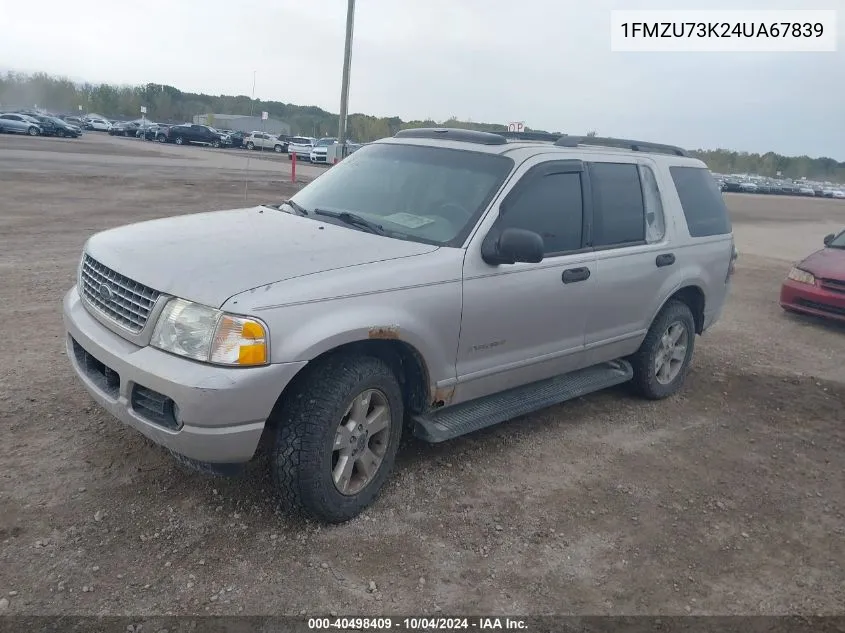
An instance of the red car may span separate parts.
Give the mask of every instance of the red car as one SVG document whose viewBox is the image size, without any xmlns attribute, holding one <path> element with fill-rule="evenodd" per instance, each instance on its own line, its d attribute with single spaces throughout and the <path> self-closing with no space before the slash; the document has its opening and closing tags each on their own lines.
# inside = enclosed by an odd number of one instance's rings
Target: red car
<svg viewBox="0 0 845 633">
<path fill-rule="evenodd" d="M 824 248 L 812 254 L 792 268 L 782 285 L 780 296 L 780 303 L 783 309 L 837 320 L 845 322 L 845 230 L 837 234 L 829 234 L 824 239 Z"/>
</svg>

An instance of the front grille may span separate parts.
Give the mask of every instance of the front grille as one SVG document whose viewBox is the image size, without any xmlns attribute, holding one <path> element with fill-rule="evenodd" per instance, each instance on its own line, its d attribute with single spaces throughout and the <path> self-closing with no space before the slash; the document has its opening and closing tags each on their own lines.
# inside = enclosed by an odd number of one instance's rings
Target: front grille
<svg viewBox="0 0 845 633">
<path fill-rule="evenodd" d="M 845 316 L 845 308 L 844 308 L 802 299 L 796 300 L 796 304 L 819 311 L 839 316 Z"/>
<path fill-rule="evenodd" d="M 176 431 L 180 426 L 176 419 L 174 407 L 175 403 L 171 398 L 140 385 L 135 384 L 132 391 L 131 402 L 133 410 L 142 417 L 156 424 Z"/>
<path fill-rule="evenodd" d="M 80 283 L 82 295 L 88 303 L 98 311 L 131 332 L 138 333 L 144 328 L 150 313 L 160 295 L 158 291 L 130 279 L 105 266 L 85 253 L 83 260 Z"/>
<path fill-rule="evenodd" d="M 118 373 L 93 356 L 84 349 L 76 340 L 71 337 L 73 352 L 78 364 L 85 375 L 94 382 L 99 389 L 114 399 L 118 398 L 120 383 L 120 377 Z"/>
<path fill-rule="evenodd" d="M 820 282 L 821 287 L 834 292 L 845 293 L 845 281 L 830 279 L 821 279 Z"/>
</svg>

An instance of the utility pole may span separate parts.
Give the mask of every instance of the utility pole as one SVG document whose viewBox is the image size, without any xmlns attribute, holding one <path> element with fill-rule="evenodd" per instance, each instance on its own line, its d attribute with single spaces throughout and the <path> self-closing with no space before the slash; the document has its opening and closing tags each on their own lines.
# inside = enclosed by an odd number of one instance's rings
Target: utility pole
<svg viewBox="0 0 845 633">
<path fill-rule="evenodd" d="M 338 139 L 338 143 L 341 147 L 341 151 L 345 153 L 345 146 L 347 135 L 348 94 L 349 88 L 352 44 L 355 6 L 355 0 L 348 0 L 344 57 L 342 79 L 341 99 L 339 120 Z"/>
</svg>

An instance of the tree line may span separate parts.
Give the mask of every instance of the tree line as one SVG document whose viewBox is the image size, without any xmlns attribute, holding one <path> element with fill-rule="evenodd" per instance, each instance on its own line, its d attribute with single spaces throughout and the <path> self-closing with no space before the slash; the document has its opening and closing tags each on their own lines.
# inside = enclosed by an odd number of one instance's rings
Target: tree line
<svg viewBox="0 0 845 633">
<path fill-rule="evenodd" d="M 172 86 L 151 83 L 140 86 L 118 86 L 107 84 L 78 83 L 43 73 L 29 74 L 10 72 L 0 76 L 0 109 L 28 108 L 36 106 L 60 113 L 96 112 L 105 116 L 119 118 L 139 118 L 141 105 L 147 108 L 147 117 L 158 122 L 173 123 L 189 122 L 198 114 L 218 113 L 259 116 L 262 111 L 268 112 L 269 117 L 287 122 L 293 133 L 319 137 L 337 135 L 338 116 L 315 106 L 303 106 L 275 101 L 265 101 L 242 95 L 212 95 L 184 92 Z M 706 162 L 712 171 L 725 174 L 744 173 L 795 179 L 803 178 L 845 182 L 845 162 L 838 162 L 831 158 L 789 157 L 770 152 L 762 154 L 717 149 L 699 150 L 689 152 Z M 507 129 L 506 125 L 463 121 L 453 117 L 445 121 L 421 120 L 404 121 L 398 117 L 377 117 L 354 112 L 348 118 L 348 135 L 357 142 L 366 142 L 393 135 L 401 129 L 420 127 L 453 127 L 503 133 Z"/>
</svg>

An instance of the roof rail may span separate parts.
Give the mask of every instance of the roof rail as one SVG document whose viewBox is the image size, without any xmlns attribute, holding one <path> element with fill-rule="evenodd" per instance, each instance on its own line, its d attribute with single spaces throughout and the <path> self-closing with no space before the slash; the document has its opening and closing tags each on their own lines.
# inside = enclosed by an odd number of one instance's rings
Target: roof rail
<svg viewBox="0 0 845 633">
<path fill-rule="evenodd" d="M 503 145 L 507 143 L 507 139 L 503 136 L 499 134 L 458 128 L 411 128 L 398 131 L 393 138 L 414 138 L 437 139 L 449 140 L 487 145 Z"/>
<path fill-rule="evenodd" d="M 499 134 L 509 140 L 520 141 L 544 141 L 555 142 L 563 136 L 566 135 L 537 131 L 526 131 L 522 132 L 503 132 Z"/>
<path fill-rule="evenodd" d="M 587 145 L 619 148 L 642 152 L 663 153 L 679 156 L 688 156 L 687 152 L 679 147 L 664 144 L 660 144 L 634 140 L 605 137 L 575 136 L 562 136 L 555 143 L 556 146 L 565 147 L 577 147 L 583 145 Z"/>
</svg>

